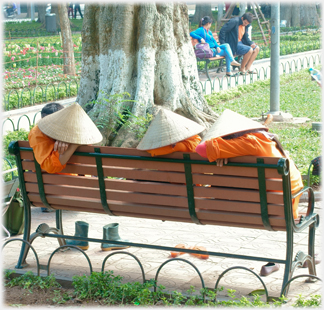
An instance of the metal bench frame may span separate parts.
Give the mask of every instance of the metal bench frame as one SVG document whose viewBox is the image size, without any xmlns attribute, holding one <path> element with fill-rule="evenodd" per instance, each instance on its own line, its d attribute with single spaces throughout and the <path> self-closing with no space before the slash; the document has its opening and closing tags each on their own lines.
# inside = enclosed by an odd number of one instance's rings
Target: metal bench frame
<svg viewBox="0 0 324 310">
<path fill-rule="evenodd" d="M 292 280 L 292 275 L 295 269 L 308 261 L 309 274 L 316 277 L 315 261 L 314 256 L 315 230 L 319 223 L 319 215 L 314 212 L 314 194 L 311 188 L 306 187 L 292 197 L 291 191 L 289 167 L 289 161 L 285 158 L 280 158 L 276 165 L 264 164 L 264 158 L 259 157 L 256 163 L 229 162 L 227 166 L 244 167 L 252 167 L 257 168 L 258 175 L 261 215 L 265 230 L 273 231 L 269 221 L 265 173 L 265 169 L 276 169 L 282 177 L 283 194 L 284 204 L 284 212 L 286 227 L 286 258 L 284 259 L 251 256 L 209 251 L 201 251 L 185 249 L 181 249 L 182 252 L 189 253 L 208 254 L 214 256 L 277 263 L 285 265 L 284 277 L 282 285 L 282 294 L 287 295 L 289 288 L 288 282 Z M 25 186 L 24 173 L 20 152 L 23 151 L 33 152 L 32 148 L 19 146 L 19 141 L 12 141 L 9 146 L 9 150 L 10 154 L 15 155 L 19 175 L 20 185 L 24 202 L 25 223 L 22 247 L 16 268 L 23 268 L 26 264 L 25 260 L 31 244 L 36 237 L 48 237 L 57 238 L 61 247 L 67 247 L 64 239 L 81 240 L 103 243 L 108 240 L 89 238 L 84 238 L 65 235 L 63 232 L 62 219 L 62 210 L 56 210 L 56 228 L 51 228 L 46 224 L 42 224 L 37 228 L 36 232 L 30 235 L 31 225 L 31 206 Z M 108 215 L 113 215 L 109 208 L 106 195 L 102 162 L 102 158 L 112 158 L 137 160 L 142 161 L 179 163 L 184 165 L 186 183 L 188 206 L 188 211 L 193 223 L 200 224 L 199 220 L 196 215 L 191 165 L 215 165 L 215 163 L 211 163 L 206 160 L 193 160 L 190 153 L 183 153 L 183 159 L 156 157 L 135 156 L 104 153 L 99 152 L 104 148 L 106 152 L 109 147 L 96 147 L 92 153 L 76 151 L 73 155 L 91 157 L 95 158 L 102 206 Z M 292 209 L 292 199 L 305 191 L 309 192 L 309 201 L 307 213 L 297 224 L 293 218 Z M 293 237 L 294 233 L 302 231 L 309 227 L 308 240 L 308 254 L 299 251 L 293 260 Z M 179 251 L 179 249 L 172 247 L 116 241 L 109 240 L 109 243 L 120 245 L 171 251 Z M 36 171 L 39 193 L 45 207 L 51 208 L 47 200 L 44 188 L 42 172 L 40 166 L 35 160 Z"/>
</svg>

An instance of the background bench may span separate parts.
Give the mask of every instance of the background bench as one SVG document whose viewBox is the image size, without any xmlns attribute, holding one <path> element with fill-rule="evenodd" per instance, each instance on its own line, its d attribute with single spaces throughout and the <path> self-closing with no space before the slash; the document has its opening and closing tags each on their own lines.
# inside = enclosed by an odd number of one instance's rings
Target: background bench
<svg viewBox="0 0 324 310">
<path fill-rule="evenodd" d="M 293 220 L 288 160 L 283 158 L 264 158 L 249 156 L 230 159 L 229 164 L 223 167 L 219 167 L 194 153 L 176 153 L 159 157 L 152 157 L 147 152 L 126 148 L 83 146 L 78 148 L 62 173 L 68 174 L 49 174 L 41 170 L 38 164 L 34 159 L 32 150 L 26 140 L 10 143 L 9 152 L 16 156 L 22 193 L 24 198 L 25 218 L 24 240 L 32 243 L 37 236 L 59 238 L 60 245 L 65 244 L 65 239 L 84 240 L 103 243 L 102 239 L 90 239 L 64 235 L 62 223 L 62 210 L 82 211 L 103 214 L 170 221 L 259 229 L 274 231 L 285 231 L 287 237 L 285 258 L 242 255 L 210 251 L 180 250 L 189 253 L 195 253 L 284 264 L 285 268 L 283 286 L 290 280 L 296 267 L 301 266 L 306 260 L 312 262 L 308 265 L 310 274 L 316 275 L 314 260 L 315 229 L 320 218 L 314 212 L 314 195 L 311 188 L 306 187 L 300 193 L 309 190 L 309 201 L 307 215 Z M 56 209 L 56 228 L 46 228 L 43 223 L 32 236 L 30 234 L 30 205 Z M 309 227 L 309 244 L 307 255 L 300 251 L 293 259 L 293 234 Z M 17 267 L 23 268 L 29 248 L 23 243 Z M 178 248 L 150 245 L 143 247 L 177 252 Z M 140 247 L 144 245 L 129 242 L 109 241 L 110 243 Z"/>
<path fill-rule="evenodd" d="M 205 72 L 208 79 L 208 80 L 212 81 L 211 80 L 208 70 L 208 64 L 215 61 L 219 61 L 219 63 L 216 70 L 217 73 L 226 71 L 226 61 L 224 56 L 214 56 L 216 57 L 201 59 L 197 57 L 196 56 L 197 63 L 197 67 L 199 62 L 204 62 L 204 72 Z M 191 42 L 193 46 L 194 47 L 196 47 L 194 46 L 200 42 L 198 40 L 191 37 Z M 218 37 L 217 33 L 213 33 L 213 36 L 218 44 L 219 44 Z M 241 62 L 242 58 L 241 56 L 237 57 L 233 57 L 239 59 L 236 61 Z M 233 66 L 232 67 L 233 72 L 237 67 Z M 198 70 L 199 72 L 199 68 L 198 66 Z"/>
</svg>

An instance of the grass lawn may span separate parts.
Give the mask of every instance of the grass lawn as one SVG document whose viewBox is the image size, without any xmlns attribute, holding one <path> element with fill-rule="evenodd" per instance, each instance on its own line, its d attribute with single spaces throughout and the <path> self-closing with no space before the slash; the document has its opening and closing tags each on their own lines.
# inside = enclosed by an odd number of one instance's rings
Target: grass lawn
<svg viewBox="0 0 324 310">
<path fill-rule="evenodd" d="M 321 121 L 321 89 L 316 82 L 311 80 L 310 73 L 306 69 L 299 72 L 291 74 L 285 74 L 280 77 L 280 110 L 284 112 L 289 112 L 295 117 L 306 117 L 311 120 L 303 124 L 281 123 L 276 123 L 272 122 L 269 126 L 270 131 L 278 135 L 283 147 L 287 150 L 299 169 L 303 175 L 307 174 L 309 165 L 312 159 L 321 155 L 321 135 L 316 131 L 312 131 L 312 122 L 317 122 Z M 258 81 L 249 85 L 245 85 L 205 96 L 206 100 L 215 112 L 220 114 L 226 109 L 230 109 L 247 117 L 260 117 L 263 111 L 265 114 L 270 108 L 270 79 L 265 81 Z M 313 182 L 317 182 L 318 178 L 313 178 Z"/>
</svg>

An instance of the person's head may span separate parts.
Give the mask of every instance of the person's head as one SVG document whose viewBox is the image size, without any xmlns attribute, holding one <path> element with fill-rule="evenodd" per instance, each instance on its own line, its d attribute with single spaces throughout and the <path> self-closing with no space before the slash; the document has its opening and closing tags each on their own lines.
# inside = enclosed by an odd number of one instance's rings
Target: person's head
<svg viewBox="0 0 324 310">
<path fill-rule="evenodd" d="M 44 106 L 41 111 L 41 118 L 44 118 L 46 116 L 63 109 L 64 107 L 64 106 L 58 103 L 52 102 L 53 103 L 49 103 Z"/>
<path fill-rule="evenodd" d="M 252 23 L 253 17 L 254 16 L 250 13 L 244 13 L 241 18 L 242 18 L 243 24 L 243 26 L 246 26 Z"/>
<path fill-rule="evenodd" d="M 199 23 L 199 27 L 202 27 L 203 26 L 209 29 L 210 28 L 213 21 L 211 17 L 207 16 L 206 16 L 202 18 Z"/>
<path fill-rule="evenodd" d="M 201 141 L 203 142 L 210 139 L 221 137 L 222 138 L 227 137 L 224 139 L 231 139 L 236 138 L 244 134 L 263 130 L 268 131 L 268 128 L 256 121 L 228 109 L 225 109 L 212 126 L 208 130 Z"/>
<path fill-rule="evenodd" d="M 95 124 L 80 105 L 76 103 L 71 104 L 71 105 L 44 117 L 39 120 L 37 124 L 40 131 L 45 135 L 55 140 L 56 140 L 68 143 L 84 145 L 92 144 L 96 144 L 102 141 L 103 137 Z"/>
</svg>

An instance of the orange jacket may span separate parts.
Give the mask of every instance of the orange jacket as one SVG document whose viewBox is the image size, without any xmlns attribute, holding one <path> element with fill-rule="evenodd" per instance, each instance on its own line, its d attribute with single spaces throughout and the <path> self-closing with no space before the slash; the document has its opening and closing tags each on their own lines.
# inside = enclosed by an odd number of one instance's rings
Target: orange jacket
<svg viewBox="0 0 324 310">
<path fill-rule="evenodd" d="M 246 134 L 237 138 L 226 140 L 220 137 L 212 139 L 206 141 L 206 149 L 208 160 L 212 162 L 220 158 L 227 158 L 250 155 L 255 156 L 282 157 L 283 155 L 276 147 L 276 143 L 268 138 L 263 133 L 254 133 Z M 303 188 L 303 184 L 301 174 L 291 159 L 289 157 L 289 164 L 291 183 L 292 194 L 296 193 Z M 293 200 L 293 212 L 294 218 L 298 218 L 298 206 L 300 195 Z"/>
<path fill-rule="evenodd" d="M 28 136 L 29 144 L 33 149 L 35 157 L 37 161 L 42 169 L 49 173 L 57 173 L 63 170 L 67 166 L 61 164 L 59 160 L 59 153 L 56 151 L 54 151 L 54 146 L 55 140 L 47 136 L 41 132 L 36 124 L 31 130 Z"/>
<path fill-rule="evenodd" d="M 195 135 L 191 137 L 176 143 L 175 144 L 162 147 L 150 150 L 146 150 L 153 156 L 166 155 L 175 152 L 195 152 L 195 149 L 200 142 L 201 141 L 201 137 L 199 135 Z"/>
</svg>

